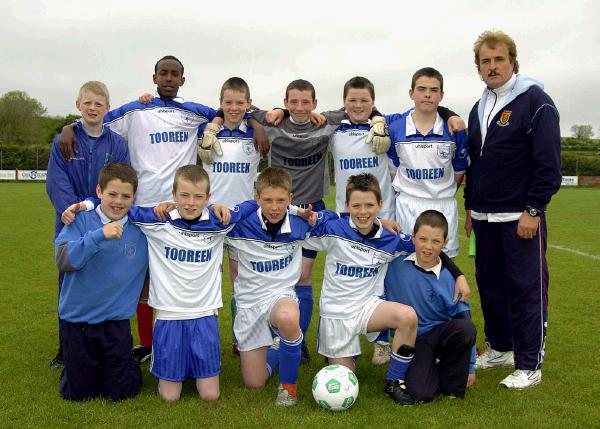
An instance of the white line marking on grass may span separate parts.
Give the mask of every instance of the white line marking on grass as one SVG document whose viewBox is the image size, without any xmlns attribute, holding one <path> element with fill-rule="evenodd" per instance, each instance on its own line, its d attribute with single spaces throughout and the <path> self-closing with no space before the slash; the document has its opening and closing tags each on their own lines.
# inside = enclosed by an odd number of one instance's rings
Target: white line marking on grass
<svg viewBox="0 0 600 429">
<path fill-rule="evenodd" d="M 591 254 L 581 251 L 563 246 L 560 245 L 548 244 L 548 247 L 573 253 L 582 256 L 597 260 L 600 260 L 600 256 Z"/>
<path fill-rule="evenodd" d="M 559 245 L 552 244 L 548 244 L 547 246 L 554 249 L 561 250 L 563 251 L 572 253 L 592 259 L 596 260 L 600 260 L 600 256 L 588 253 L 575 249 Z M 463 233 L 459 234 L 460 238 L 464 238 L 468 240 L 465 233 L 463 228 Z M 464 218 L 463 218 L 459 216 L 459 220 L 464 223 Z"/>
</svg>

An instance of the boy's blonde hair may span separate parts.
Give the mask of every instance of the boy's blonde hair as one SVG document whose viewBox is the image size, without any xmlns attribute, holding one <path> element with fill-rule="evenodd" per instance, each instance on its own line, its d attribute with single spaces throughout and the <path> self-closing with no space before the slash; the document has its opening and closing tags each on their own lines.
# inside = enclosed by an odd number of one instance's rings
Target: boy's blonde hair
<svg viewBox="0 0 600 429">
<path fill-rule="evenodd" d="M 173 187 L 173 192 L 176 192 L 177 190 L 178 181 L 181 179 L 189 181 L 195 184 L 201 182 L 205 181 L 207 183 L 207 187 L 206 192 L 209 193 L 210 191 L 210 179 L 208 174 L 201 166 L 197 165 L 186 165 L 181 167 L 177 170 L 174 178 Z"/>
<path fill-rule="evenodd" d="M 284 189 L 287 193 L 291 193 L 292 182 L 290 174 L 286 171 L 277 167 L 266 167 L 259 175 L 256 181 L 256 191 L 259 196 L 264 189 L 268 187 Z"/>
<path fill-rule="evenodd" d="M 93 93 L 97 95 L 104 96 L 106 100 L 107 104 L 110 104 L 109 96 L 109 92 L 105 84 L 99 81 L 88 81 L 82 85 L 79 91 L 77 101 L 80 101 L 83 95 L 84 91 L 88 91 Z"/>
</svg>

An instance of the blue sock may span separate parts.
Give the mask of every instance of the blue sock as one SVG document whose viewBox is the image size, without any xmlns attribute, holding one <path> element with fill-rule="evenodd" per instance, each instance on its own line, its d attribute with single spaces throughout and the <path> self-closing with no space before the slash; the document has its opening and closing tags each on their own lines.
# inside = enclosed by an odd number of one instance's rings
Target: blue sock
<svg viewBox="0 0 600 429">
<path fill-rule="evenodd" d="M 306 336 L 306 333 L 309 327 L 312 315 L 314 302 L 313 297 L 313 292 L 312 285 L 301 285 L 299 284 L 295 286 L 295 291 L 299 301 L 300 319 L 300 326 L 303 336 Z"/>
<path fill-rule="evenodd" d="M 407 371 L 413 358 L 414 354 L 412 354 L 409 356 L 401 356 L 395 352 L 391 352 L 391 357 L 386 376 L 386 381 L 400 380 L 404 380 Z"/>
<path fill-rule="evenodd" d="M 302 332 L 299 337 L 293 341 L 289 341 L 282 338 L 280 339 L 279 358 L 280 365 L 279 374 L 280 384 L 295 384 L 298 376 L 299 368 L 301 357 L 301 346 L 303 338 Z"/>
<path fill-rule="evenodd" d="M 385 330 L 380 331 L 379 335 L 376 339 L 375 342 L 384 342 L 389 343 L 389 330 L 387 329 L 383 329 Z"/>
<path fill-rule="evenodd" d="M 267 369 L 270 378 L 272 376 L 276 369 L 279 363 L 279 350 L 271 348 L 270 347 L 267 351 L 266 361 Z"/>
</svg>

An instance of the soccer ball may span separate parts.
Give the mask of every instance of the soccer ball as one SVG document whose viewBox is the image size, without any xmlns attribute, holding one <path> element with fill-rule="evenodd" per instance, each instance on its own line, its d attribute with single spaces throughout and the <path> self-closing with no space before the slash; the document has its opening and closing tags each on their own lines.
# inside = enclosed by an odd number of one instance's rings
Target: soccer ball
<svg viewBox="0 0 600 429">
<path fill-rule="evenodd" d="M 312 391 L 315 401 L 322 407 L 328 410 L 335 411 L 340 411 L 349 409 L 356 401 L 359 393 L 359 386 L 357 378 L 351 370 L 342 365 L 330 365 L 323 368 L 315 375 L 312 385 Z"/>
</svg>

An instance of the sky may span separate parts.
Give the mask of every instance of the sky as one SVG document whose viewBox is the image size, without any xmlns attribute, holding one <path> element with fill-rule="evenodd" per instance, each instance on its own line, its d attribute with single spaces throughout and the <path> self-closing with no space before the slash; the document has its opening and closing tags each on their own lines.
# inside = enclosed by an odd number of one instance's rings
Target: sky
<svg viewBox="0 0 600 429">
<path fill-rule="evenodd" d="M 520 71 L 541 81 L 556 104 L 561 116 L 561 134 L 568 137 L 572 124 L 591 124 L 596 135 L 600 133 L 600 2 L 579 0 L 563 1 L 415 1 L 410 3 L 403 1 L 255 1 L 199 2 L 190 0 L 68 1 L 0 0 L 0 95 L 12 90 L 22 90 L 40 101 L 51 115 L 76 114 L 75 102 L 79 87 L 88 79 L 106 82 L 111 94 L 111 107 L 117 107 L 155 89 L 152 79 L 155 62 L 164 55 L 175 55 L 184 63 L 186 82 L 178 94 L 186 100 L 216 107 L 221 84 L 230 76 L 240 76 L 249 83 L 254 104 L 265 109 L 283 105 L 285 85 L 297 78 L 307 79 L 316 86 L 319 111 L 342 108 L 342 87 L 349 78 L 359 75 L 369 78 L 375 85 L 377 109 L 385 113 L 403 112 L 412 105 L 408 93 L 412 73 L 422 67 L 431 66 L 443 73 L 445 95 L 442 103 L 465 118 L 484 89 L 473 62 L 472 46 L 479 34 L 487 29 L 500 29 L 512 36 L 517 45 Z"/>
</svg>

